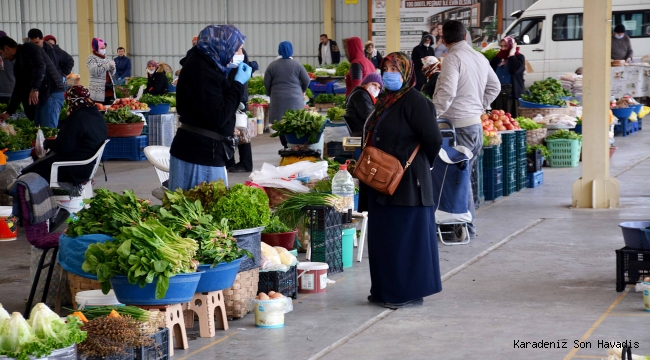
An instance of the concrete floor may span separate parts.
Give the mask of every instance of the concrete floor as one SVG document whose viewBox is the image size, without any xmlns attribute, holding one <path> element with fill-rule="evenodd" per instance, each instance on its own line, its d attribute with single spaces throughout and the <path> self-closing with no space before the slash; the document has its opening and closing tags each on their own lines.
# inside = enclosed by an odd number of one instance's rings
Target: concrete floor
<svg viewBox="0 0 650 360">
<path fill-rule="evenodd" d="M 598 341 L 638 341 L 634 354 L 650 356 L 650 314 L 643 311 L 643 297 L 630 286 L 622 294 L 615 291 L 615 250 L 623 246 L 622 236 L 617 224 L 624 221 L 650 219 L 650 188 L 646 182 L 650 173 L 650 131 L 646 130 L 625 138 L 617 137 L 616 144 L 619 148 L 612 160 L 611 171 L 621 183 L 621 207 L 610 210 L 570 209 L 572 183 L 580 177 L 580 167 L 569 169 L 545 168 L 544 184 L 483 205 L 478 211 L 478 238 L 464 246 L 440 246 L 440 265 L 444 283 L 442 292 L 426 299 L 422 307 L 394 311 L 371 305 L 365 300 L 370 286 L 367 257 L 343 273 L 330 276 L 336 283 L 329 286 L 326 295 L 300 295 L 294 302 L 294 311 L 286 315 L 286 326 L 281 329 L 266 330 L 255 328 L 253 315 L 231 322 L 229 331 L 218 331 L 216 338 L 192 340 L 188 350 L 176 350 L 175 359 L 199 359 L 221 357 L 249 359 L 264 357 L 292 359 L 457 359 L 470 358 L 493 359 L 600 359 L 608 349 L 598 348 Z M 29 289 L 28 246 L 24 240 L 0 244 L 0 301 L 9 311 L 21 311 Z M 107 162 L 108 183 L 98 176 L 96 187 L 103 186 L 115 191 L 133 188 L 138 196 L 150 198 L 150 190 L 158 184 L 155 172 L 148 163 Z M 253 148 L 256 169 L 264 162 L 278 164 L 279 140 L 262 136 L 254 139 Z M 515 348 L 515 341 L 526 342 L 545 341 L 567 346 L 559 349 Z M 230 184 L 246 181 L 248 174 L 230 174 Z M 592 349 L 573 349 L 575 341 L 590 345 Z"/>
</svg>

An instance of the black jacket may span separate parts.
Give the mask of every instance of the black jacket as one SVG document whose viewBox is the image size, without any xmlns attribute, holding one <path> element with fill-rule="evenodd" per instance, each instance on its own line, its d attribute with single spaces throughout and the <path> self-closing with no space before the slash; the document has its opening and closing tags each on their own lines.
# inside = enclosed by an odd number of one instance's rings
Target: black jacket
<svg viewBox="0 0 650 360">
<path fill-rule="evenodd" d="M 420 90 L 425 83 L 426 83 L 427 79 L 422 70 L 423 66 L 422 59 L 427 56 L 435 56 L 435 53 L 433 45 L 435 41 L 434 37 L 430 34 L 427 34 L 422 37 L 420 44 L 414 47 L 411 56 L 414 66 L 414 72 L 416 76 L 416 89 Z M 430 40 L 430 46 L 428 47 L 424 46 L 424 43 L 427 38 Z"/>
<path fill-rule="evenodd" d="M 228 80 L 226 76 L 211 59 L 199 51 L 193 49 L 188 52 L 188 56 L 180 61 L 183 68 L 178 79 L 176 96 L 177 100 L 177 111 L 180 117 L 180 122 L 216 132 L 225 137 L 232 136 L 234 132 L 235 122 L 235 113 L 242 98 L 243 85 L 238 82 Z M 171 155 L 181 160 L 194 164 L 219 167 L 224 166 L 226 161 L 224 143 L 202 135 L 179 128 L 171 146 Z"/>
<path fill-rule="evenodd" d="M 329 40 L 329 44 L 332 61 L 333 64 L 339 64 L 340 62 L 340 50 L 337 44 L 334 40 L 330 39 Z M 322 54 L 321 50 L 323 45 L 322 43 L 319 43 L 318 52 L 318 56 L 319 64 L 322 64 Z"/>
<path fill-rule="evenodd" d="M 104 117 L 95 107 L 77 110 L 68 116 L 60 133 L 55 140 L 45 140 L 44 147 L 51 150 L 50 154 L 44 158 L 39 160 L 29 167 L 22 172 L 35 172 L 49 181 L 50 177 L 50 171 L 52 163 L 62 161 L 76 161 L 90 159 L 98 150 L 107 138 L 107 127 Z M 94 167 L 95 161 L 90 164 L 72 167 L 67 167 L 59 169 L 59 181 L 72 183 L 78 185 L 88 180 Z"/>
<path fill-rule="evenodd" d="M 423 86 L 421 91 L 424 93 L 432 99 L 433 99 L 433 95 L 435 91 L 437 80 L 440 74 L 440 72 L 435 72 L 437 73 L 432 74 L 427 81 L 424 86 Z"/>
<path fill-rule="evenodd" d="M 147 86 L 144 92 L 153 95 L 163 95 L 168 93 L 169 85 L 168 78 L 167 80 L 166 72 L 160 72 L 156 71 L 153 75 L 148 75 Z"/>
<path fill-rule="evenodd" d="M 513 88 L 513 92 L 512 97 L 518 99 L 521 94 L 525 92 L 524 79 L 524 74 L 526 70 L 525 59 L 524 55 L 520 54 L 516 55 L 508 58 L 507 66 L 510 72 L 512 81 Z M 497 68 L 501 61 L 501 59 L 495 56 L 490 63 L 490 64 L 496 73 Z"/>
<path fill-rule="evenodd" d="M 364 124 L 368 117 L 374 109 L 374 103 L 368 91 L 362 87 L 356 87 L 350 94 L 346 102 L 346 111 L 344 117 L 344 119 L 350 131 L 350 135 L 357 137 L 362 136 Z"/>
<path fill-rule="evenodd" d="M 62 77 L 66 76 L 70 74 L 74 66 L 74 59 L 67 52 L 62 49 L 57 45 L 53 45 L 47 42 L 43 42 L 43 48 L 52 61 L 59 73 Z"/>
<path fill-rule="evenodd" d="M 376 69 L 380 69 L 379 68 L 383 59 L 382 55 L 381 55 L 378 50 L 375 56 L 371 56 L 369 60 L 372 62 Z M 367 53 L 364 52 L 366 55 L 367 58 Z"/>
<path fill-rule="evenodd" d="M 434 104 L 425 98 L 420 92 L 413 88 L 405 94 L 394 104 L 386 110 L 376 126 L 373 134 L 366 133 L 364 128 L 364 138 L 371 135 L 375 147 L 398 158 L 402 164 L 405 164 L 419 142 L 421 146 L 412 164 L 405 172 L 397 189 L 392 196 L 380 195 L 378 201 L 385 205 L 410 206 L 434 206 L 434 199 L 431 173 L 430 169 L 441 147 L 442 139 L 437 123 Z M 360 211 L 367 210 L 361 208 L 367 204 L 367 195 L 368 187 L 362 185 L 360 197 Z"/>
<path fill-rule="evenodd" d="M 16 81 L 10 102 L 6 112 L 13 115 L 21 102 L 23 103 L 26 113 L 32 121 L 34 113 L 28 109 L 34 106 L 28 105 L 29 94 L 32 89 L 39 89 L 39 102 L 43 102 L 47 100 L 52 93 L 64 91 L 62 79 L 56 68 L 44 50 L 39 46 L 30 42 L 22 44 L 18 44 L 14 65 L 14 74 Z"/>
</svg>

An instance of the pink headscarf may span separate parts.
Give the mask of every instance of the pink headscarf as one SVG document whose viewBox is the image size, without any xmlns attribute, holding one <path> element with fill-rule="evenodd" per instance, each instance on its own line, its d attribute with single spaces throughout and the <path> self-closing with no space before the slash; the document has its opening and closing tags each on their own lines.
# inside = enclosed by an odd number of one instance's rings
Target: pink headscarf
<svg viewBox="0 0 650 360">
<path fill-rule="evenodd" d="M 105 44 L 104 40 L 100 38 L 93 38 L 92 41 L 92 48 L 94 52 L 98 52 Z"/>
</svg>

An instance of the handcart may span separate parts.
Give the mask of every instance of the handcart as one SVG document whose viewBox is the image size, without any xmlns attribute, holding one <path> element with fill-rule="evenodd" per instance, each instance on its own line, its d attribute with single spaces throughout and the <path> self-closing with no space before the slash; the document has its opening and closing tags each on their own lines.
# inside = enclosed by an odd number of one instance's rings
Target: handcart
<svg viewBox="0 0 650 360">
<path fill-rule="evenodd" d="M 467 224 L 472 221 L 472 216 L 468 206 L 468 200 L 471 184 L 469 162 L 473 157 L 472 152 L 466 147 L 457 145 L 455 128 L 449 121 L 440 119 L 437 124 L 447 126 L 440 129 L 443 139 L 443 144 L 431 170 L 434 198 L 436 204 L 435 219 L 437 226 L 438 239 L 445 245 L 462 245 L 471 242 Z M 450 234 L 454 235 L 455 242 L 448 242 L 443 239 L 443 234 Z"/>
</svg>

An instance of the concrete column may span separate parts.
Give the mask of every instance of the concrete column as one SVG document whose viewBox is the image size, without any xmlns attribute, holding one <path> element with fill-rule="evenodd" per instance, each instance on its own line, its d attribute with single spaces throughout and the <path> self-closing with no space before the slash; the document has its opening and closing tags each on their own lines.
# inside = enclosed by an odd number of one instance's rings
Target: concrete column
<svg viewBox="0 0 650 360">
<path fill-rule="evenodd" d="M 79 55 L 79 61 L 80 83 L 85 86 L 88 86 L 89 80 L 89 73 L 86 64 L 87 57 L 92 53 L 91 41 L 94 36 L 93 2 L 92 0 L 76 0 L 77 14 L 78 51 Z"/>
<path fill-rule="evenodd" d="M 386 0 L 386 6 L 385 10 L 386 14 L 385 22 L 386 34 L 385 38 L 386 40 L 386 53 L 396 52 L 400 51 L 400 0 Z"/>
<path fill-rule="evenodd" d="M 324 8 L 323 14 L 324 24 L 324 33 L 327 34 L 329 39 L 335 39 L 335 26 L 334 21 L 335 15 L 334 4 L 334 0 L 323 0 Z"/>
<path fill-rule="evenodd" d="M 610 114 L 609 110 L 610 86 L 612 0 L 589 0 L 585 0 L 584 9 L 583 34 L 583 112 L 582 177 L 574 182 L 572 192 L 572 206 L 582 208 L 612 208 L 619 206 L 619 184 L 616 178 L 610 178 L 609 147 Z"/>
<path fill-rule="evenodd" d="M 118 31 L 118 46 L 124 47 L 128 56 L 130 49 L 130 42 L 128 22 L 127 23 L 128 15 L 128 0 L 117 0 L 117 9 Z"/>
</svg>

